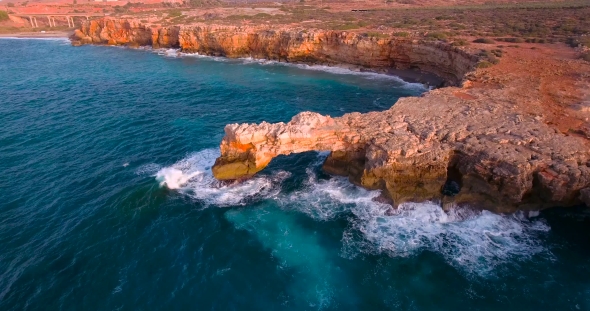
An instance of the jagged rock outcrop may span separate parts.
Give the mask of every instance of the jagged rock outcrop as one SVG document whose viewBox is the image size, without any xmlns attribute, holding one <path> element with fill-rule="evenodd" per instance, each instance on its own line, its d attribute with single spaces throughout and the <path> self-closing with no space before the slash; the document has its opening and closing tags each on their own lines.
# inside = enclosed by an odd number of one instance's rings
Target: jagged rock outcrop
<svg viewBox="0 0 590 311">
<path fill-rule="evenodd" d="M 478 57 L 445 43 L 395 38 L 380 39 L 350 32 L 317 30 L 304 30 L 280 31 L 240 27 L 190 26 L 150 27 L 135 20 L 105 18 L 86 22 L 72 36 L 73 45 L 88 44 L 99 44 L 141 46 L 152 46 L 158 48 L 180 48 L 183 52 L 230 57 L 249 57 L 290 62 L 301 62 L 311 64 L 342 65 L 384 72 L 394 69 L 401 70 L 413 69 L 432 74 L 444 79 L 446 84 L 455 85 L 460 83 L 466 73 L 472 71 L 479 61 Z"/>
<path fill-rule="evenodd" d="M 133 20 L 106 19 L 87 21 L 82 23 L 79 29 L 76 29 L 71 39 L 74 45 L 89 44 L 127 45 L 132 46 L 143 46 L 152 45 L 152 31 L 137 21 Z"/>
<path fill-rule="evenodd" d="M 462 88 L 449 87 L 428 92 L 425 96 L 401 99 L 387 111 L 362 114 L 353 113 L 337 118 L 306 112 L 295 116 L 289 123 L 233 124 L 226 126 L 220 155 L 213 168 L 214 177 L 223 180 L 248 178 L 263 169 L 276 156 L 312 150 L 332 151 L 322 167 L 329 173 L 347 176 L 354 183 L 370 189 L 379 189 L 395 205 L 409 201 L 435 200 L 446 206 L 467 204 L 473 207 L 503 212 L 590 203 L 590 137 L 585 129 L 590 128 L 590 110 L 579 108 L 589 106 L 590 98 L 578 91 L 588 86 L 588 65 L 568 58 L 557 58 L 550 53 L 534 53 L 516 47 L 503 57 L 501 64 L 489 69 L 473 71 L 479 61 L 478 57 L 444 43 L 393 38 L 379 39 L 348 32 L 313 30 L 269 30 L 237 27 L 193 26 L 150 27 L 133 20 L 117 20 L 106 18 L 84 23 L 72 38 L 72 44 L 99 44 L 180 48 L 183 52 L 232 57 L 249 57 L 316 64 L 347 65 L 385 72 L 391 69 L 416 69 L 435 74 L 444 79 L 447 85 L 458 85 L 469 77 Z"/>
<path fill-rule="evenodd" d="M 250 176 L 264 168 L 273 157 L 311 150 L 333 151 L 324 164 L 326 172 L 348 176 L 352 182 L 370 189 L 379 189 L 396 204 L 411 201 L 435 200 L 445 204 L 468 204 L 474 207 L 503 212 L 580 204 L 587 193 L 581 190 L 590 186 L 590 157 L 586 138 L 563 135 L 534 116 L 522 114 L 518 107 L 505 99 L 505 90 L 486 90 L 478 93 L 477 99 L 467 100 L 453 95 L 457 88 L 446 88 L 432 91 L 422 98 L 402 98 L 390 109 L 384 112 L 352 113 L 336 118 L 305 112 L 294 117 L 289 123 L 231 124 L 225 127 L 226 134 L 221 144 L 221 156 L 216 162 L 212 172 L 219 179 L 237 179 Z"/>
</svg>

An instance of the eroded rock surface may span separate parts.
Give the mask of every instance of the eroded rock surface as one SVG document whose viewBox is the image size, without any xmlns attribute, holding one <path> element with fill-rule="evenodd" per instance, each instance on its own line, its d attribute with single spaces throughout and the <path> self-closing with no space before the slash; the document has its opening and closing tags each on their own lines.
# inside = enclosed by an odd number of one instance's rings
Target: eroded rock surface
<svg viewBox="0 0 590 311">
<path fill-rule="evenodd" d="M 218 179 L 237 179 L 249 176 L 264 168 L 274 156 L 313 150 L 332 152 L 323 166 L 327 172 L 348 176 L 352 182 L 370 189 L 381 189 L 396 204 L 411 201 L 435 200 L 447 204 L 464 204 L 500 212 L 510 212 L 519 209 L 536 209 L 559 205 L 580 204 L 580 190 L 590 186 L 590 166 L 587 140 L 581 137 L 562 134 L 532 115 L 523 115 L 519 108 L 504 97 L 505 90 L 481 90 L 469 101 L 453 95 L 459 88 L 446 88 L 432 91 L 422 97 L 400 99 L 392 108 L 384 112 L 352 113 L 336 118 L 305 112 L 294 117 L 289 123 L 231 124 L 225 127 L 226 135 L 221 144 L 222 155 L 215 164 L 213 171 Z M 459 192 L 443 196 L 443 187 L 453 182 Z"/>
</svg>

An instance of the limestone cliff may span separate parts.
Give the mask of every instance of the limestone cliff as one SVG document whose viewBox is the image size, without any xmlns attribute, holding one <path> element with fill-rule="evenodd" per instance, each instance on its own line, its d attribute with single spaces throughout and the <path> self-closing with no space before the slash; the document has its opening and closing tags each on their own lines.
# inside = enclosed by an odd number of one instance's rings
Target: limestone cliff
<svg viewBox="0 0 590 311">
<path fill-rule="evenodd" d="M 264 29 L 234 27 L 192 26 L 149 27 L 135 20 L 122 20 L 105 18 L 86 22 L 76 31 L 72 38 L 73 44 L 99 44 L 141 46 L 152 46 L 156 48 L 180 48 L 183 52 L 230 57 L 249 57 L 290 62 L 302 62 L 310 64 L 344 65 L 386 72 L 395 69 L 403 70 L 414 69 L 433 74 L 444 79 L 447 84 L 455 85 L 461 82 L 465 74 L 473 70 L 478 62 L 478 57 L 444 43 L 437 42 L 391 38 L 380 39 L 360 34 L 340 31 L 306 30 L 279 31 Z"/>
</svg>

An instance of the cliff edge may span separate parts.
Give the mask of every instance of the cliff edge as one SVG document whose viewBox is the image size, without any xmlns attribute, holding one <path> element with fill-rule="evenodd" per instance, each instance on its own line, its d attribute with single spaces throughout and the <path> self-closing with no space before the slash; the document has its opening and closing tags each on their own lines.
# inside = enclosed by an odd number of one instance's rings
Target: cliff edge
<svg viewBox="0 0 590 311">
<path fill-rule="evenodd" d="M 590 64 L 576 58 L 573 51 L 560 45 L 539 48 L 525 44 L 504 48 L 506 53 L 499 65 L 484 69 L 475 69 L 479 61 L 478 56 L 442 42 L 389 38 L 374 38 L 355 33 L 317 30 L 309 31 L 256 29 L 235 27 L 191 26 L 149 27 L 132 20 L 106 19 L 84 23 L 72 38 L 73 44 L 101 44 L 179 48 L 185 52 L 232 57 L 249 57 L 330 65 L 343 64 L 385 72 L 391 69 L 414 69 L 438 75 L 452 86 L 433 90 L 421 97 L 402 98 L 386 112 L 353 113 L 337 118 L 306 112 L 296 115 L 289 123 L 231 124 L 226 126 L 220 155 L 213 168 L 214 176 L 222 181 L 248 178 L 266 167 L 275 156 L 314 150 L 331 152 L 323 167 L 329 173 L 348 176 L 351 182 L 370 189 L 381 189 L 384 196 L 394 205 L 409 201 L 438 201 L 444 206 L 465 205 L 500 212 L 511 212 L 590 203 L 590 91 Z"/>
</svg>

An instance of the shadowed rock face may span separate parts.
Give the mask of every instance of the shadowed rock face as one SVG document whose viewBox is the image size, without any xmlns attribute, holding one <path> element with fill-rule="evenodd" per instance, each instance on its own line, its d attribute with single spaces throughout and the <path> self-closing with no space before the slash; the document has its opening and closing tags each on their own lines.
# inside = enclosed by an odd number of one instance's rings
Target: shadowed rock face
<svg viewBox="0 0 590 311">
<path fill-rule="evenodd" d="M 428 200 L 438 201 L 445 205 L 465 204 L 498 212 L 546 208 L 551 206 L 580 204 L 580 192 L 587 198 L 586 191 L 579 192 L 590 185 L 589 157 L 584 138 L 563 135 L 531 116 L 523 116 L 515 106 L 503 100 L 503 90 L 487 90 L 479 93 L 476 100 L 467 101 L 452 95 L 458 88 L 447 88 L 433 91 L 421 98 L 402 98 L 388 111 L 362 114 L 353 113 L 337 118 L 306 112 L 296 115 L 289 123 L 231 124 L 225 127 L 226 134 L 221 144 L 221 156 L 214 165 L 213 172 L 218 179 L 238 179 L 250 176 L 261 170 L 276 156 L 313 150 L 332 152 L 322 167 L 329 173 L 348 176 L 351 182 L 372 189 L 382 189 L 384 193 L 395 205 L 409 201 L 417 202 Z"/>
</svg>

